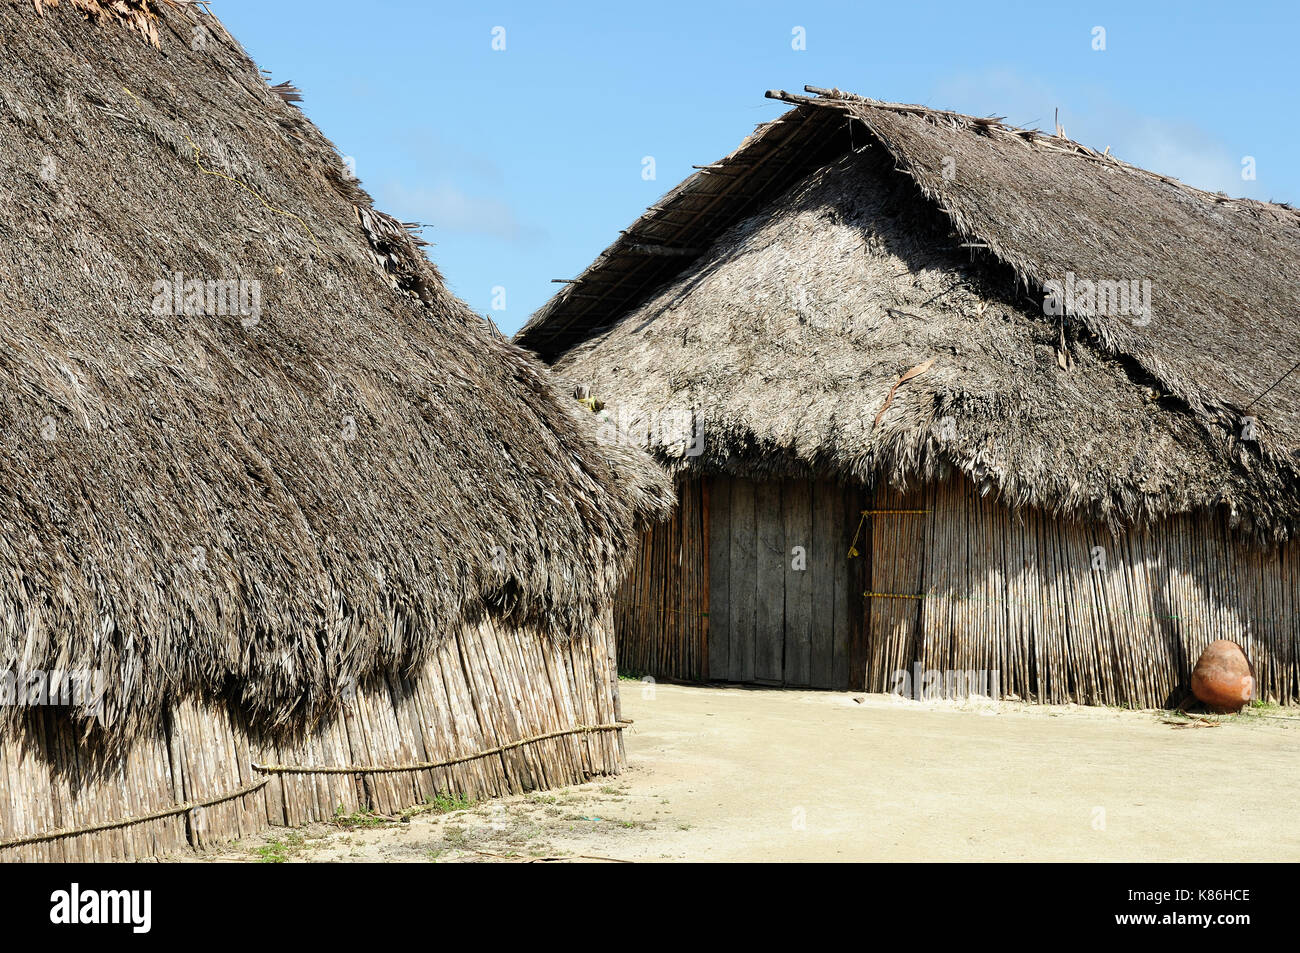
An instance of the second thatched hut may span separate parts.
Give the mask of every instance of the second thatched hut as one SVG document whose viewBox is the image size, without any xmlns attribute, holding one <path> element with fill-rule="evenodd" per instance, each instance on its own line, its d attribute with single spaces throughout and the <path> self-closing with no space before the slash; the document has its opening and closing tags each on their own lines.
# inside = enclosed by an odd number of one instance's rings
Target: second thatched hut
<svg viewBox="0 0 1300 953">
<path fill-rule="evenodd" d="M 609 427 L 649 447 L 678 477 L 680 505 L 672 521 L 649 532 L 617 610 L 620 662 L 627 671 L 772 684 L 937 694 L 989 694 L 1046 700 L 1155 706 L 1180 698 L 1200 650 L 1220 636 L 1240 642 L 1255 663 L 1261 696 L 1286 703 L 1300 699 L 1300 373 L 1300 323 L 1291 300 L 1300 280 L 1300 216 L 1290 207 L 1205 193 L 1066 139 L 943 111 L 812 89 L 814 96 L 768 93 L 795 107 L 674 188 L 532 318 L 516 338 L 603 402 Z"/>
</svg>

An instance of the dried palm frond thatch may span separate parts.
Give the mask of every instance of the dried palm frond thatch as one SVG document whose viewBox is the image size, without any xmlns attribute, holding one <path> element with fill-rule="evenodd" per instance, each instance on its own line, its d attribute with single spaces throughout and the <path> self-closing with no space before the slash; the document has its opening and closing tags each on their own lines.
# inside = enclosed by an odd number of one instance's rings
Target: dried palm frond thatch
<svg viewBox="0 0 1300 953">
<path fill-rule="evenodd" d="M 302 98 L 301 90 L 288 81 L 284 81 L 271 87 L 272 91 L 278 95 L 285 102 L 291 104 L 302 102 Z"/>
<path fill-rule="evenodd" d="M 72 6 L 92 19 L 108 19 L 128 26 L 138 31 L 156 47 L 160 44 L 157 26 L 159 7 L 163 5 L 170 7 L 178 6 L 175 0 L 103 0 L 70 0 Z M 33 0 L 36 11 L 43 14 L 45 8 L 59 7 L 60 0 Z"/>
<path fill-rule="evenodd" d="M 869 483 L 882 476 L 898 485 L 957 469 L 1010 504 L 1124 524 L 1221 506 L 1233 522 L 1265 537 L 1286 538 L 1300 529 L 1300 373 L 1300 320 L 1289 299 L 1300 278 L 1300 214 L 1286 206 L 1207 193 L 1055 136 L 940 110 L 862 99 L 832 89 L 812 97 L 770 92 L 796 108 L 757 129 L 735 152 L 695 173 L 667 194 L 529 321 L 516 338 L 634 423 L 665 463 L 680 471 L 826 476 Z M 1063 315 L 1044 307 L 1044 286 L 1073 280 L 1150 283 L 1151 313 L 1135 316 L 1066 305 Z M 690 457 L 653 422 L 674 411 L 703 421 L 703 454 Z M 907 370 L 932 361 L 927 372 L 904 382 Z"/>
<path fill-rule="evenodd" d="M 341 689 L 385 668 L 410 670 L 463 626 L 484 615 L 564 640 L 606 611 L 640 517 L 667 506 L 669 489 L 646 459 L 594 440 L 593 416 L 557 388 L 549 372 L 449 293 L 405 226 L 377 212 L 324 135 L 267 84 L 242 49 L 194 6 L 74 1 L 74 6 L 8 4 L 0 15 L 0 153 L 6 157 L 0 212 L 7 224 L 0 257 L 6 345 L 0 359 L 1 480 L 0 509 L 0 670 L 100 670 L 106 674 L 100 716 L 124 737 L 154 723 L 169 702 L 194 695 L 229 695 L 256 724 L 302 724 L 332 706 Z M 212 283 L 243 281 L 258 289 L 256 311 L 213 297 Z M 161 40 L 162 51 L 123 30 L 86 24 L 77 10 L 115 16 Z M 202 24 L 213 27 L 202 43 L 190 42 Z"/>
</svg>

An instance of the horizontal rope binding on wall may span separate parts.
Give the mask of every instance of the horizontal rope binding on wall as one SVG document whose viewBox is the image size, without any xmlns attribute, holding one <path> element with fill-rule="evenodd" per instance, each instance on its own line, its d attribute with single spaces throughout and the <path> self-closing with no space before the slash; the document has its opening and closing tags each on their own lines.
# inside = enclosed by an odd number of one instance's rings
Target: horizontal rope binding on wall
<svg viewBox="0 0 1300 953">
<path fill-rule="evenodd" d="M 214 805 L 256 792 L 270 782 L 270 777 L 259 780 L 229 793 L 198 801 L 192 801 L 137 817 L 133 816 L 72 828 L 25 836 L 0 842 L 0 849 L 4 849 L 140 824 Z"/>
<path fill-rule="evenodd" d="M 472 754 L 436 762 L 422 762 L 391 766 L 363 765 L 337 766 L 283 765 L 261 765 L 253 762 L 252 766 L 256 771 L 271 774 L 357 774 L 394 773 L 447 767 L 500 753 L 534 743 L 558 737 L 576 734 L 624 730 L 629 723 L 615 723 L 569 728 L 530 737 Z"/>
<path fill-rule="evenodd" d="M 254 769 L 265 774 L 355 774 L 392 773 L 446 767 L 486 757 L 533 743 L 569 735 L 624 730 L 630 723 L 620 722 L 570 728 L 529 737 L 482 751 L 438 762 L 428 762 L 391 766 L 335 766 L 267 765 L 251 764 Z M 231 792 L 203 800 L 187 802 L 137 817 L 133 816 L 71 828 L 24 836 L 0 842 L 0 850 L 141 824 L 224 802 L 258 791 L 273 779 L 268 776 Z"/>
</svg>

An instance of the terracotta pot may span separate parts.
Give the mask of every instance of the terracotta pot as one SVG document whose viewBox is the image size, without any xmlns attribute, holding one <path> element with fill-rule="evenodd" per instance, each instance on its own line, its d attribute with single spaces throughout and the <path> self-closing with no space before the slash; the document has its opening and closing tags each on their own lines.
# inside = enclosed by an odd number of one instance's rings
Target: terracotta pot
<svg viewBox="0 0 1300 953">
<path fill-rule="evenodd" d="M 1237 711 L 1252 699 L 1254 692 L 1253 670 L 1242 648 L 1234 642 L 1221 639 L 1211 643 L 1200 656 L 1191 676 L 1191 688 L 1196 697 L 1207 706 L 1217 711 Z"/>
</svg>

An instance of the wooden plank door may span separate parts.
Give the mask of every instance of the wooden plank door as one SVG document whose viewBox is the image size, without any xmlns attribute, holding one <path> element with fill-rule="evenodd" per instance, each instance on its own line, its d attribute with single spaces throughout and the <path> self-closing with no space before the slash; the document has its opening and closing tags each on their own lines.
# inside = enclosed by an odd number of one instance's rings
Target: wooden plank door
<svg viewBox="0 0 1300 953">
<path fill-rule="evenodd" d="M 740 478 L 731 480 L 730 514 L 731 532 L 729 542 L 729 581 L 730 619 L 729 630 L 730 654 L 727 678 L 733 681 L 752 682 L 755 674 L 755 637 L 757 618 L 757 548 L 755 483 Z"/>
<path fill-rule="evenodd" d="M 757 601 L 754 635 L 754 681 L 760 684 L 783 685 L 785 634 L 785 597 L 787 549 L 782 508 L 783 483 L 766 481 L 755 484 L 755 515 L 756 531 L 755 568 Z"/>
<path fill-rule="evenodd" d="M 784 660 L 783 683 L 793 687 L 812 687 L 813 600 L 814 580 L 819 568 L 814 558 L 817 550 L 813 521 L 813 483 L 801 479 L 782 484 L 782 509 L 785 543 L 784 566 Z"/>
<path fill-rule="evenodd" d="M 863 506 L 861 490 L 823 481 L 757 482 L 738 478 L 716 477 L 709 480 L 708 678 L 720 680 L 797 687 L 845 689 L 861 685 L 863 667 L 858 646 L 862 629 L 863 566 L 868 562 L 870 544 L 859 541 L 860 558 L 848 559 L 849 542 Z"/>
</svg>

